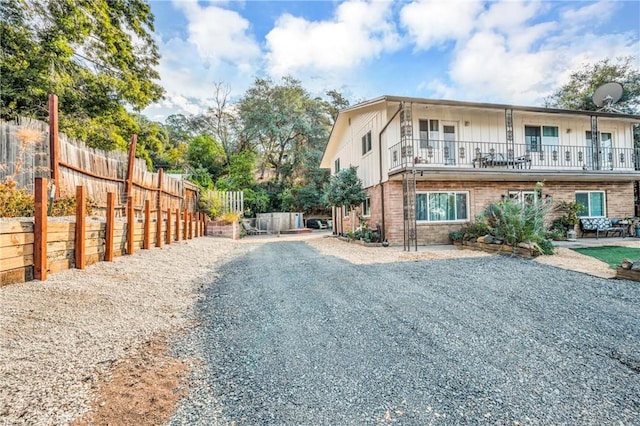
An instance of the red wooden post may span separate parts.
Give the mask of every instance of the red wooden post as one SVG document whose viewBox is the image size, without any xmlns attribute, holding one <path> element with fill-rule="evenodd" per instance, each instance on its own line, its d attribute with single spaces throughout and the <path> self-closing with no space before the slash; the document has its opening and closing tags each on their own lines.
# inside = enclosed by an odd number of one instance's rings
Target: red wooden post
<svg viewBox="0 0 640 426">
<path fill-rule="evenodd" d="M 198 220 L 199 216 L 199 213 L 195 213 L 193 214 L 194 226 L 194 238 L 198 238 L 199 236 L 199 224 Z"/>
<path fill-rule="evenodd" d="M 133 201 L 133 198 L 130 194 L 127 198 L 127 254 L 130 255 L 134 253 L 134 231 L 135 217 Z"/>
<path fill-rule="evenodd" d="M 150 249 L 150 200 L 146 199 L 144 205 L 144 228 L 143 245 L 143 249 Z"/>
<path fill-rule="evenodd" d="M 166 232 L 166 242 L 167 244 L 171 244 L 172 240 L 172 235 L 171 214 L 171 208 L 168 208 L 167 211 Z"/>
<path fill-rule="evenodd" d="M 180 212 L 178 208 L 177 207 L 175 211 L 176 223 L 176 241 L 180 241 L 181 237 L 181 221 Z"/>
<path fill-rule="evenodd" d="M 162 231 L 163 218 L 162 217 L 162 211 L 159 206 L 156 210 L 156 247 L 162 247 L 164 240 L 162 237 L 163 236 Z"/>
<path fill-rule="evenodd" d="M 193 213 L 189 213 L 189 239 L 193 239 L 194 235 L 193 224 Z"/>
<path fill-rule="evenodd" d="M 131 142 L 129 147 L 128 160 L 127 178 L 126 183 L 126 188 L 127 196 L 132 196 L 133 184 L 133 176 L 135 155 L 136 151 L 137 135 L 131 135 Z"/>
<path fill-rule="evenodd" d="M 187 209 L 185 208 L 183 212 L 184 223 L 183 238 L 185 240 L 189 239 L 188 238 L 188 221 L 187 223 L 188 218 L 187 213 Z"/>
<path fill-rule="evenodd" d="M 34 279 L 42 281 L 46 281 L 48 268 L 47 263 L 47 188 L 48 182 L 47 178 L 35 177 L 35 201 L 34 224 Z"/>
<path fill-rule="evenodd" d="M 76 213 L 75 236 L 75 267 L 78 269 L 84 269 L 86 265 L 85 250 L 85 236 L 86 214 L 86 190 L 84 186 L 76 186 Z"/>
<path fill-rule="evenodd" d="M 113 261 L 114 253 L 113 247 L 114 241 L 115 212 L 115 193 L 109 192 L 107 195 L 107 213 L 106 218 L 105 241 L 105 261 Z"/>
<path fill-rule="evenodd" d="M 55 187 L 55 198 L 59 198 L 61 184 L 59 168 L 60 150 L 59 144 L 58 97 L 54 94 L 49 94 L 48 102 L 49 116 L 49 146 L 51 178 Z"/>
</svg>

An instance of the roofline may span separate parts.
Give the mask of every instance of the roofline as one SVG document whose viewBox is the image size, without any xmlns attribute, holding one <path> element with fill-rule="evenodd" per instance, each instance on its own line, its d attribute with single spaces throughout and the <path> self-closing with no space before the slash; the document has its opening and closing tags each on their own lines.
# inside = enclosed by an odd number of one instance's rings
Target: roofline
<svg viewBox="0 0 640 426">
<path fill-rule="evenodd" d="M 448 106 L 496 109 L 511 109 L 519 111 L 553 114 L 584 115 L 612 118 L 634 119 L 640 121 L 640 115 L 632 114 L 615 113 L 598 111 L 578 110 L 574 110 L 540 107 L 477 102 L 457 101 L 438 99 L 434 99 L 385 95 L 345 108 L 339 112 L 344 113 L 349 112 L 383 102 L 408 102 L 428 104 Z"/>
</svg>

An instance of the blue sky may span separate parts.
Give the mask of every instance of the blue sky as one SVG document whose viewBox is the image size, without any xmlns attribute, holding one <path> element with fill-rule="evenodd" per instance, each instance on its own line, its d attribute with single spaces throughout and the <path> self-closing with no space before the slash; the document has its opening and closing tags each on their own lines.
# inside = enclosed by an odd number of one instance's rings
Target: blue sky
<svg viewBox="0 0 640 426">
<path fill-rule="evenodd" d="M 151 119 L 161 121 L 172 113 L 195 114 L 212 105 L 215 83 L 223 83 L 230 88 L 232 100 L 241 96 L 257 77 L 269 77 L 277 80 L 286 75 L 294 75 L 313 96 L 332 89 L 340 90 L 352 103 L 384 95 L 394 95 L 541 106 L 543 99 L 567 81 L 569 74 L 589 62 L 631 55 L 636 57 L 635 66 L 640 70 L 640 1 L 485 1 L 463 0 L 414 1 L 362 0 L 330 1 L 223 1 L 149 0 L 155 19 L 155 37 L 162 55 L 159 68 L 161 83 L 166 90 L 165 100 L 142 111 Z"/>
</svg>

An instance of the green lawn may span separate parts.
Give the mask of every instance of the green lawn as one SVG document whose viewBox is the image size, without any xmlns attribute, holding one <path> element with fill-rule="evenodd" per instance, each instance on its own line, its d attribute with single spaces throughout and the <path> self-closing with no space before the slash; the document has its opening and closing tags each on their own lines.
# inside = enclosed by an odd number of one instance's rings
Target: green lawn
<svg viewBox="0 0 640 426">
<path fill-rule="evenodd" d="M 640 259 L 640 248 L 636 248 L 613 246 L 600 246 L 602 247 L 579 248 L 575 248 L 574 250 L 582 254 L 590 256 L 600 260 L 608 264 L 611 268 L 615 269 L 620 264 L 623 259 L 627 258 L 633 261 Z"/>
</svg>

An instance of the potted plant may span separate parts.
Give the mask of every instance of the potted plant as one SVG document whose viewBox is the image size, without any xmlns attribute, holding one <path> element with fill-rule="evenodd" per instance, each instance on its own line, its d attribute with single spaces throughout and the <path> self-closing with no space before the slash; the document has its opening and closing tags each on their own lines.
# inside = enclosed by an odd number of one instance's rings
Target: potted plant
<svg viewBox="0 0 640 426">
<path fill-rule="evenodd" d="M 575 226 L 578 222 L 579 218 L 578 214 L 584 211 L 585 209 L 584 205 L 578 202 L 559 201 L 556 208 L 565 214 L 560 218 L 561 223 L 566 227 L 567 233 L 567 241 L 576 241 L 576 235 Z"/>
</svg>

